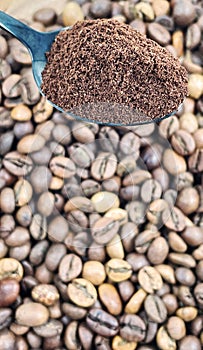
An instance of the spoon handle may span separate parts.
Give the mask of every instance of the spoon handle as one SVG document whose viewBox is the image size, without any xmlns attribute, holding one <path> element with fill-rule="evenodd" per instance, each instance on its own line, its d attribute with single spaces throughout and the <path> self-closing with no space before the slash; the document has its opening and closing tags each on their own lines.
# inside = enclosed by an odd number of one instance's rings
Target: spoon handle
<svg viewBox="0 0 203 350">
<path fill-rule="evenodd" d="M 2 11 L 0 11 L 0 28 L 4 29 L 15 37 L 20 41 L 27 47 L 30 52 L 32 56 L 39 48 L 40 43 L 43 39 L 44 38 L 43 33 L 41 33 L 31 28 L 20 21 L 14 18 Z"/>
</svg>

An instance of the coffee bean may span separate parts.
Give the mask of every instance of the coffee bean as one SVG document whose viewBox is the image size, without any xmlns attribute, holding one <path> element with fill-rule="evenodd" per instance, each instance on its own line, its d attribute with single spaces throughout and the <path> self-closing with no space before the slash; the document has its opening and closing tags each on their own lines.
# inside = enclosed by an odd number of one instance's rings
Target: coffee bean
<svg viewBox="0 0 203 350">
<path fill-rule="evenodd" d="M 111 280 L 115 282 L 120 282 L 126 280 L 131 276 L 132 272 L 132 268 L 128 262 L 124 260 L 120 259 L 113 258 L 106 263 L 106 271 L 107 275 L 110 279 Z"/>
<path fill-rule="evenodd" d="M 30 120 L 32 115 L 31 110 L 24 104 L 19 104 L 12 109 L 11 114 L 11 118 L 14 120 L 21 122 L 25 122 Z"/>
<path fill-rule="evenodd" d="M 22 279 L 23 275 L 23 268 L 20 262 L 15 259 L 11 258 L 4 258 L 0 260 L 0 280 L 2 280 L 5 278 L 11 278 L 17 280 L 15 281 L 19 281 Z"/>
<path fill-rule="evenodd" d="M 150 179 L 145 181 L 141 188 L 141 197 L 142 199 L 145 203 L 149 203 L 155 200 L 160 198 L 161 197 L 161 193 L 162 191 L 161 186 L 157 181 L 153 179 Z"/>
<path fill-rule="evenodd" d="M 14 247 L 23 245 L 30 239 L 30 235 L 28 230 L 27 229 L 20 226 L 17 226 L 11 234 L 5 239 L 5 243 L 10 247 Z"/>
<path fill-rule="evenodd" d="M 131 350 L 135 350 L 137 346 L 137 343 L 135 342 L 129 342 L 118 335 L 117 335 L 113 338 L 112 343 L 112 349 L 115 350 L 124 350 L 126 349 Z"/>
<path fill-rule="evenodd" d="M 75 22 L 80 21 L 84 19 L 83 14 L 80 7 L 77 3 L 73 2 L 70 2 L 70 5 L 68 2 L 64 8 L 62 15 L 63 22 L 65 26 L 70 26 L 74 24 Z"/>
<path fill-rule="evenodd" d="M 122 337 L 128 341 L 134 341 L 139 342 L 144 340 L 146 332 L 146 326 L 142 319 L 138 316 L 136 315 L 126 314 L 120 318 L 120 333 L 121 337 Z"/>
<path fill-rule="evenodd" d="M 158 323 L 162 323 L 166 320 L 167 316 L 167 310 L 162 300 L 159 296 L 155 295 L 148 295 L 145 300 L 144 303 L 144 307 L 147 314 L 149 318 L 153 321 Z"/>
<path fill-rule="evenodd" d="M 178 302 L 176 296 L 173 294 L 167 293 L 169 294 L 165 294 L 162 299 L 166 307 L 167 311 L 168 314 L 171 315 L 177 310 L 178 306 Z"/>
<path fill-rule="evenodd" d="M 170 43 L 170 38 L 171 40 L 170 34 L 166 28 L 160 24 L 153 22 L 155 23 L 150 23 L 148 26 L 148 34 L 150 38 L 154 40 L 158 43 L 163 46 L 165 46 Z"/>
<path fill-rule="evenodd" d="M 176 23 L 180 26 L 185 26 L 191 23 L 192 23 L 196 16 L 195 11 L 195 9 L 192 3 L 191 3 L 187 0 L 181 0 L 177 2 L 175 2 L 173 9 L 173 16 Z"/>
<path fill-rule="evenodd" d="M 49 26 L 50 25 L 54 22 L 56 15 L 55 11 L 51 8 L 44 8 L 35 12 L 33 16 L 33 19 L 45 25 L 45 26 Z"/>
<path fill-rule="evenodd" d="M 56 217 L 49 223 L 47 232 L 48 232 L 49 239 L 53 242 L 60 242 L 64 241 L 68 233 L 68 224 L 66 220 L 65 220 L 63 216 L 58 216 L 54 216 Z M 59 232 L 58 227 L 60 227 L 60 231 Z"/>
<path fill-rule="evenodd" d="M 75 304 L 79 306 L 86 307 L 92 306 L 95 302 L 97 298 L 97 293 L 95 288 L 91 282 L 82 278 L 80 278 L 72 280 L 72 282 L 68 284 L 67 291 L 69 297 Z"/>
<path fill-rule="evenodd" d="M 138 280 L 143 289 L 148 293 L 154 293 L 154 291 L 158 290 L 162 287 L 163 283 L 161 276 L 158 271 L 154 268 L 150 266 L 146 266 L 142 268 L 141 268 L 139 272 L 138 273 Z"/>
<path fill-rule="evenodd" d="M 0 297 L 1 295 L 0 302 L 0 307 L 5 307 L 11 305 L 17 298 L 19 294 L 20 288 L 19 284 L 16 279 L 4 279 L 0 281 Z"/>
<path fill-rule="evenodd" d="M 106 212 L 112 208 L 118 208 L 120 203 L 117 195 L 113 193 L 105 191 L 101 191 L 103 192 L 98 192 L 92 196 L 91 201 L 96 211 L 100 213 Z"/>
<path fill-rule="evenodd" d="M 118 333 L 119 329 L 119 325 L 117 319 L 113 316 L 103 310 L 95 308 L 92 308 L 88 313 L 86 317 L 86 321 L 91 330 L 98 334 L 103 335 L 101 336 L 108 337 L 113 336 Z"/>
<path fill-rule="evenodd" d="M 44 306 L 42 304 L 30 302 L 29 303 L 23 304 L 21 305 L 17 308 L 15 318 L 16 316 L 16 320 L 19 324 L 31 327 L 39 326 L 47 322 L 49 316 L 48 309 Z"/>
<path fill-rule="evenodd" d="M 154 264 L 154 265 L 163 263 L 167 256 L 169 251 L 169 248 L 166 240 L 162 237 L 159 237 L 155 238 L 149 247 L 147 254 L 147 257 L 152 264 Z"/>
<path fill-rule="evenodd" d="M 69 178 L 75 174 L 75 166 L 73 162 L 68 158 L 62 156 L 58 156 L 51 159 L 50 166 L 50 168 L 52 172 L 54 175 L 64 179 L 65 178 Z"/>
<path fill-rule="evenodd" d="M 76 321 L 71 321 L 66 328 L 64 336 L 64 342 L 67 348 L 70 348 L 75 350 L 77 349 L 79 345 L 78 343 L 77 334 L 78 322 Z"/>
<path fill-rule="evenodd" d="M 181 308 L 180 308 L 176 311 L 176 315 L 182 319 L 186 322 L 189 322 L 196 318 L 197 314 L 198 314 L 198 310 L 195 307 L 191 306 L 186 306 Z"/>
<path fill-rule="evenodd" d="M 15 97 L 19 96 L 21 92 L 20 90 L 20 86 L 21 76 L 17 74 L 13 74 L 9 76 L 4 80 L 4 81 L 2 85 L 2 89 L 3 93 L 6 97 Z"/>
<path fill-rule="evenodd" d="M 162 218 L 163 221 L 165 225 L 168 229 L 173 230 L 178 232 L 182 231 L 185 227 L 186 226 L 185 217 L 181 211 L 176 207 L 172 207 L 174 208 L 167 208 L 163 211 Z"/>
<path fill-rule="evenodd" d="M 82 277 L 87 280 L 91 282 L 94 285 L 101 285 L 104 281 L 106 277 L 106 273 L 103 264 L 102 264 L 98 261 L 86 261 L 83 266 Z"/>
<path fill-rule="evenodd" d="M 60 279 L 64 282 L 68 282 L 79 276 L 82 270 L 82 262 L 80 258 L 77 255 L 73 254 L 67 254 L 69 255 L 64 255 L 61 260 L 59 266 L 59 275 Z"/>
<path fill-rule="evenodd" d="M 99 285 L 98 291 L 100 299 L 107 309 L 110 314 L 115 316 L 120 314 L 122 310 L 122 305 L 120 297 L 116 289 L 113 285 L 106 283 Z"/>
<path fill-rule="evenodd" d="M 45 139 L 40 135 L 35 134 L 31 135 L 27 135 L 25 136 L 18 142 L 17 149 L 19 152 L 20 153 L 30 153 L 38 151 L 45 145 Z"/>
<path fill-rule="evenodd" d="M 201 350 L 202 347 L 199 339 L 192 335 L 187 335 L 189 336 L 185 336 L 180 342 L 180 350 L 188 350 L 192 348 L 192 349 L 197 350 Z"/>
<path fill-rule="evenodd" d="M 95 222 L 92 228 L 92 236 L 96 243 L 101 244 L 105 244 L 109 242 L 116 234 L 118 230 L 119 224 L 119 222 L 107 217 L 103 217 L 101 218 Z"/>
<path fill-rule="evenodd" d="M 188 155 L 193 153 L 195 149 L 195 142 L 192 136 L 187 131 L 183 130 L 179 129 L 181 130 L 178 130 L 173 134 L 171 139 L 172 145 L 175 151 L 179 154 L 183 156 L 184 155 Z"/>
<path fill-rule="evenodd" d="M 31 198 L 32 198 L 33 190 L 31 185 L 28 181 L 24 179 L 19 179 L 15 184 L 14 189 L 15 201 L 16 205 L 21 207 L 30 202 Z"/>
<path fill-rule="evenodd" d="M 129 314 L 136 314 L 140 309 L 141 308 L 144 301 L 146 297 L 147 293 L 141 288 L 135 293 L 133 295 L 128 302 L 125 308 L 125 312 Z"/>
<path fill-rule="evenodd" d="M 171 316 L 173 317 L 170 317 L 167 323 L 167 330 L 169 334 L 173 339 L 178 340 L 182 339 L 186 334 L 186 329 L 184 321 L 180 318 L 175 316 Z"/>
<path fill-rule="evenodd" d="M 59 294 L 55 286 L 47 284 L 39 284 L 33 288 L 31 294 L 33 299 L 37 302 L 42 303 L 47 306 L 50 306 L 54 304 L 59 298 Z"/>
<path fill-rule="evenodd" d="M 200 308 L 203 304 L 203 283 L 200 283 L 196 285 L 194 289 L 194 294 L 198 304 L 199 306 L 200 304 Z"/>
<path fill-rule="evenodd" d="M 112 177 L 114 174 L 116 170 L 117 164 L 117 159 L 115 155 L 111 153 L 105 152 L 101 152 L 97 157 L 92 163 L 91 169 L 91 173 L 93 178 L 99 181 L 107 179 Z"/>
<path fill-rule="evenodd" d="M 62 323 L 60 321 L 56 320 L 51 320 L 46 323 L 42 325 L 33 327 L 34 332 L 41 337 L 47 338 L 49 337 L 53 337 L 62 333 L 63 327 Z"/>
<path fill-rule="evenodd" d="M 6 39 L 5 40 L 4 36 L 1 35 L 0 38 L 0 48 L 1 46 L 0 57 L 1 59 L 6 57 L 6 56 L 8 52 L 8 45 Z"/>
<path fill-rule="evenodd" d="M 3 330 L 3 329 L 8 327 L 12 321 L 12 316 L 11 318 L 12 312 L 13 311 L 9 308 L 4 307 L 0 309 L 0 331 Z"/>
<path fill-rule="evenodd" d="M 81 307 L 68 303 L 63 303 L 62 306 L 62 311 L 69 317 L 74 320 L 78 320 L 84 318 L 86 316 L 87 312 L 87 310 Z"/>
<path fill-rule="evenodd" d="M 15 209 L 15 202 L 14 193 L 13 189 L 9 188 L 10 187 L 5 187 L 1 192 L 0 205 L 2 212 L 7 213 L 7 214 L 12 213 Z"/>
<path fill-rule="evenodd" d="M 166 149 L 163 156 L 163 163 L 165 168 L 170 174 L 175 175 L 176 175 L 182 172 L 186 171 L 186 163 L 184 158 L 172 150 L 170 149 Z"/>
<path fill-rule="evenodd" d="M 13 350 L 15 349 L 15 337 L 13 333 L 9 330 L 7 329 L 5 329 L 0 331 L 0 348 L 4 350 L 10 349 Z"/>
<path fill-rule="evenodd" d="M 161 326 L 158 331 L 157 333 L 156 340 L 158 347 L 163 350 L 176 350 L 177 348 L 175 340 L 168 334 L 167 329 L 163 326 Z"/>
<path fill-rule="evenodd" d="M 93 337 L 93 332 L 83 323 L 79 325 L 78 332 L 80 341 L 82 346 L 83 346 L 84 350 L 87 350 L 91 348 L 92 347 Z"/>
<path fill-rule="evenodd" d="M 169 253 L 168 259 L 174 264 L 177 264 L 185 267 L 192 268 L 196 266 L 196 263 L 193 257 L 192 258 L 189 254 L 179 253 Z"/>
<path fill-rule="evenodd" d="M 114 258 L 123 259 L 124 257 L 124 251 L 123 247 L 122 242 L 119 235 L 118 234 L 114 236 L 114 237 L 111 241 L 107 243 L 106 249 L 107 253 L 108 254 L 110 258 Z"/>
<path fill-rule="evenodd" d="M 160 273 L 161 277 L 166 281 L 172 284 L 175 284 L 176 280 L 175 278 L 175 274 L 173 268 L 169 265 L 164 264 L 160 264 L 155 266 L 156 270 Z"/>
<path fill-rule="evenodd" d="M 0 141 L 1 145 L 0 154 L 3 155 L 10 151 L 11 148 L 13 143 L 14 138 L 14 134 L 15 133 L 7 131 L 9 132 L 3 133 L 5 134 L 0 135 Z"/>
<path fill-rule="evenodd" d="M 12 174 L 16 176 L 24 176 L 31 172 L 33 165 L 31 158 L 28 156 L 22 155 L 16 151 L 14 151 L 6 154 L 3 160 L 3 163 L 6 169 Z"/>
<path fill-rule="evenodd" d="M 46 238 L 47 234 L 47 222 L 46 218 L 42 216 L 39 214 L 34 214 L 30 226 L 30 232 L 32 236 L 35 240 L 42 240 Z"/>
<path fill-rule="evenodd" d="M 146 230 L 142 232 L 135 238 L 135 249 L 138 253 L 142 254 L 146 252 L 150 245 L 153 240 L 160 236 L 160 233 L 157 231 Z"/>
</svg>

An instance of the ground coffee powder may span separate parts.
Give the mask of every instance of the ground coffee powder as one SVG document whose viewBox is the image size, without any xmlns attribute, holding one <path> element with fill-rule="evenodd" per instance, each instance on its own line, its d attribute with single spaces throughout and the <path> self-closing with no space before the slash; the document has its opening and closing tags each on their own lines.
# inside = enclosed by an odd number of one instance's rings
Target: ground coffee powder
<svg viewBox="0 0 203 350">
<path fill-rule="evenodd" d="M 57 36 L 47 56 L 47 64 L 42 74 L 43 82 L 41 88 L 48 99 L 65 110 L 81 117 L 94 120 L 98 122 L 129 124 L 150 121 L 156 118 L 160 118 L 175 111 L 183 101 L 187 93 L 187 72 L 181 65 L 178 59 L 174 58 L 169 52 L 128 25 L 119 22 L 115 20 L 98 19 L 78 22 L 70 29 L 61 31 Z"/>
</svg>

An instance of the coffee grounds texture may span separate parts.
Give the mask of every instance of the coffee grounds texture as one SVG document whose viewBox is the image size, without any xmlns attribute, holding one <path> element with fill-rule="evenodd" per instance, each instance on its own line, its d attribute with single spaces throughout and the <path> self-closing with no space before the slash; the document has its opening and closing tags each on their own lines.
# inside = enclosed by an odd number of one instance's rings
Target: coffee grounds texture
<svg viewBox="0 0 203 350">
<path fill-rule="evenodd" d="M 72 113 L 77 116 L 101 123 L 130 124 L 141 122 L 149 122 L 153 120 L 170 114 L 178 109 L 188 92 L 187 86 L 188 78 L 186 69 L 182 67 L 178 59 L 173 57 L 167 50 L 129 26 L 112 19 L 78 21 L 71 29 L 62 30 L 57 36 L 47 56 L 47 63 L 42 74 L 42 91 L 50 101 L 62 108 L 64 111 Z"/>
</svg>

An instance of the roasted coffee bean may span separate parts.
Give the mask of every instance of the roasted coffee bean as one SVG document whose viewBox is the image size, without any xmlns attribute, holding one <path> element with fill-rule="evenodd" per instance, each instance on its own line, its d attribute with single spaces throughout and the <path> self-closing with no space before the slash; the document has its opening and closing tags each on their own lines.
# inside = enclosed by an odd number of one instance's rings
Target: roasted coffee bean
<svg viewBox="0 0 203 350">
<path fill-rule="evenodd" d="M 173 339 L 178 340 L 182 339 L 186 334 L 186 327 L 184 321 L 180 318 L 175 316 L 171 316 L 173 317 L 170 317 L 167 323 L 167 330 L 169 334 Z"/>
<path fill-rule="evenodd" d="M 0 309 L 0 331 L 4 329 L 5 328 L 6 328 L 10 325 L 12 321 L 12 316 L 11 318 L 12 312 L 13 311 L 9 308 L 4 307 Z"/>
<path fill-rule="evenodd" d="M 21 305 L 17 308 L 15 318 L 16 316 L 16 320 L 19 324 L 32 327 L 39 326 L 47 322 L 49 315 L 48 309 L 44 306 L 42 304 L 29 302 L 30 303 L 23 304 Z"/>
<path fill-rule="evenodd" d="M 61 260 L 59 266 L 59 275 L 60 279 L 64 282 L 68 282 L 79 276 L 82 270 L 82 262 L 80 258 L 77 255 L 73 254 L 67 254 L 69 255 L 64 255 Z"/>
<path fill-rule="evenodd" d="M 10 279 L 4 279 L 0 281 L 0 297 L 1 295 L 0 302 L 0 307 L 5 307 L 10 305 L 13 303 L 14 303 L 18 296 L 20 291 L 20 287 L 18 282 L 16 279 L 12 279 L 12 278 Z"/>
<path fill-rule="evenodd" d="M 81 307 L 68 303 L 63 303 L 62 306 L 62 310 L 66 315 L 74 320 L 78 320 L 81 319 L 85 317 L 87 313 L 87 310 Z"/>
<path fill-rule="evenodd" d="M 161 326 L 158 331 L 157 333 L 156 340 L 158 347 L 163 350 L 176 350 L 177 348 L 175 340 L 169 335 L 167 329 L 163 326 Z"/>
<path fill-rule="evenodd" d="M 120 318 L 120 335 L 125 339 L 129 341 L 134 341 L 139 342 L 144 340 L 146 332 L 146 326 L 142 319 L 139 316 L 135 315 L 126 314 Z"/>
<path fill-rule="evenodd" d="M 107 309 L 110 314 L 113 315 L 118 315 L 121 313 L 122 309 L 122 305 L 120 297 L 116 289 L 113 285 L 106 283 L 99 285 L 98 291 L 100 299 Z"/>
<path fill-rule="evenodd" d="M 4 158 L 3 161 L 3 163 L 6 169 L 12 174 L 16 176 L 24 176 L 31 172 L 33 165 L 31 158 L 28 156 L 23 155 L 17 152 L 18 151 L 12 151 L 14 152 L 7 153 Z"/>
<path fill-rule="evenodd" d="M 130 264 L 126 261 L 121 259 L 113 258 L 106 263 L 106 271 L 107 275 L 112 281 L 116 282 L 120 282 L 126 280 L 131 276 L 132 272 L 132 268 Z"/>
<path fill-rule="evenodd" d="M 59 294 L 55 286 L 47 284 L 39 284 L 33 288 L 31 294 L 33 299 L 38 302 L 42 303 L 47 306 L 50 306 L 54 304 L 59 298 Z"/>
<path fill-rule="evenodd" d="M 0 280 L 2 280 L 6 278 L 11 278 L 17 280 L 15 281 L 19 281 L 22 279 L 23 275 L 23 268 L 21 264 L 18 260 L 11 258 L 5 258 L 0 260 Z"/>
<path fill-rule="evenodd" d="M 165 305 L 160 297 L 156 295 L 148 295 L 145 300 L 144 303 L 144 307 L 147 314 L 149 318 L 153 321 L 158 323 L 162 323 L 166 320 L 167 314 L 167 310 L 165 306 Z"/>
<path fill-rule="evenodd" d="M 96 243 L 101 244 L 105 244 L 112 240 L 112 239 L 116 234 L 118 230 L 119 226 L 119 222 L 107 217 L 103 217 L 96 221 L 92 228 L 92 236 Z"/>
<path fill-rule="evenodd" d="M 95 288 L 92 283 L 87 280 L 82 278 L 80 278 L 72 280 L 72 282 L 68 284 L 67 291 L 69 297 L 75 304 L 79 306 L 86 307 L 92 306 L 95 302 L 97 298 L 97 293 Z"/>
<path fill-rule="evenodd" d="M 39 336 L 44 338 L 53 337 L 62 333 L 63 327 L 62 323 L 60 321 L 56 320 L 51 320 L 46 323 L 42 325 L 33 327 L 34 332 Z"/>
<path fill-rule="evenodd" d="M 153 240 L 160 236 L 160 233 L 157 231 L 146 230 L 142 232 L 135 238 L 135 249 L 138 253 L 142 254 L 146 252 L 150 245 Z"/>
<path fill-rule="evenodd" d="M 131 314 L 137 313 L 140 309 L 141 308 L 144 301 L 147 295 L 147 293 L 141 288 L 134 294 L 132 296 L 127 304 L 125 308 L 125 312 Z"/>
<path fill-rule="evenodd" d="M 87 350 L 91 348 L 93 340 L 93 332 L 83 323 L 79 325 L 78 332 L 80 341 L 84 349 L 85 350 Z"/>
<path fill-rule="evenodd" d="M 98 334 L 102 336 L 107 337 L 113 336 L 118 333 L 119 329 L 119 325 L 117 319 L 113 316 L 103 310 L 95 308 L 92 308 L 88 313 L 86 317 L 86 321 L 91 330 Z"/>
<path fill-rule="evenodd" d="M 92 261 L 88 261 L 84 263 L 83 267 L 82 276 L 83 278 L 88 280 L 94 285 L 101 285 L 104 281 L 106 277 L 106 273 L 103 264 L 98 261 L 94 261 L 94 260 Z"/>
<path fill-rule="evenodd" d="M 192 348 L 192 349 L 197 350 L 201 350 L 202 346 L 200 340 L 196 337 L 192 335 L 187 335 L 189 336 L 185 336 L 180 342 L 180 347 L 179 345 L 180 350 L 188 350 Z"/>
<path fill-rule="evenodd" d="M 163 282 L 161 276 L 157 270 L 151 266 L 146 266 L 142 268 L 141 268 L 138 274 L 138 280 L 143 289 L 148 293 L 155 293 L 153 292 L 162 288 Z"/>
</svg>

